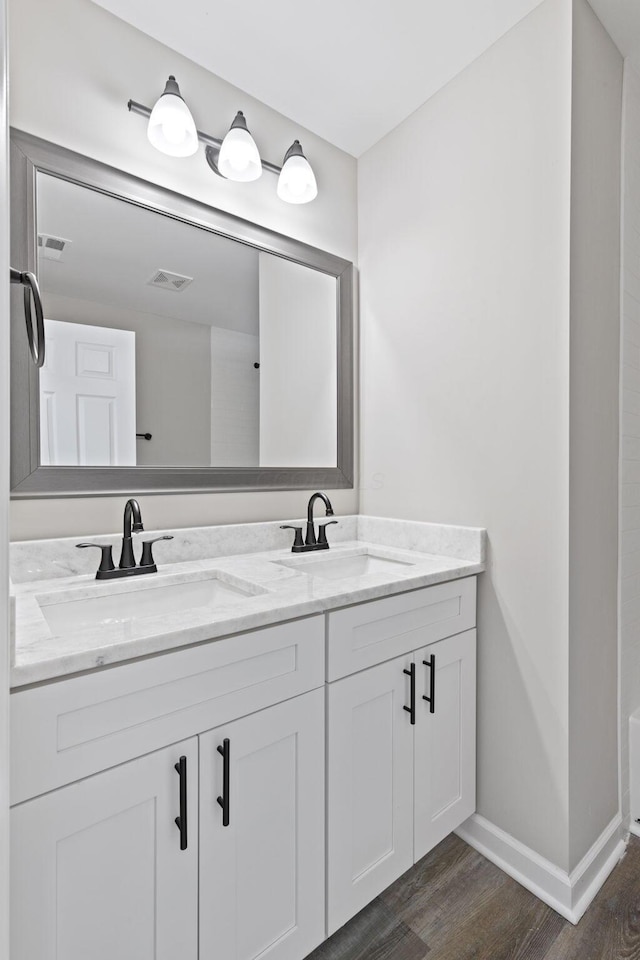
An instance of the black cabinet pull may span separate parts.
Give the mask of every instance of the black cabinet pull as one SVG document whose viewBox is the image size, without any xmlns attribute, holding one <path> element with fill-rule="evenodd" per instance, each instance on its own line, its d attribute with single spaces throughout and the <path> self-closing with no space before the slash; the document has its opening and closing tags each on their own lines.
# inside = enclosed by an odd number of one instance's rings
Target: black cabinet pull
<svg viewBox="0 0 640 960">
<path fill-rule="evenodd" d="M 415 726 L 416 720 L 416 711 L 415 688 L 415 663 L 411 662 L 409 670 L 405 669 L 403 671 L 404 674 L 410 677 L 410 706 L 404 705 L 403 709 L 410 714 L 410 723 Z"/>
<path fill-rule="evenodd" d="M 180 805 L 180 815 L 175 818 L 175 823 L 180 832 L 180 850 L 187 850 L 187 760 L 186 756 L 181 756 L 178 763 L 174 765 L 175 769 L 179 775 L 180 781 L 179 789 L 180 793 L 179 803 Z"/>
<path fill-rule="evenodd" d="M 225 828 L 229 825 L 230 778 L 230 739 L 224 738 L 222 746 L 217 746 L 217 751 L 223 756 L 223 795 L 217 797 L 217 802 L 221 807 L 223 812 L 222 817 L 222 823 Z"/>
<path fill-rule="evenodd" d="M 422 699 L 429 703 L 430 707 L 430 712 L 431 714 L 435 713 L 435 655 L 431 653 L 429 660 L 423 660 L 423 664 L 430 669 L 430 692 L 429 696 L 423 695 Z"/>
</svg>

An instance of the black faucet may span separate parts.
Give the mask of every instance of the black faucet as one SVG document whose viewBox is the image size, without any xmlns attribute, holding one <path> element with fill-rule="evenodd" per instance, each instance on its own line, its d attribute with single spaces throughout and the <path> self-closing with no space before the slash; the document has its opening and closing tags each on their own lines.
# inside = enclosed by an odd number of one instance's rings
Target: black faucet
<svg viewBox="0 0 640 960">
<path fill-rule="evenodd" d="M 132 534 L 144 531 L 140 506 L 134 498 L 127 500 L 124 511 L 123 536 L 121 554 L 118 570 L 114 567 L 111 544 L 103 545 L 91 543 L 82 543 L 75 545 L 79 548 L 86 548 L 93 547 L 101 550 L 101 561 L 95 579 L 110 579 L 156 572 L 157 568 L 152 553 L 152 545 L 159 540 L 169 540 L 174 538 L 170 535 L 166 535 L 144 542 L 140 564 L 136 564 L 133 548 Z"/>
<path fill-rule="evenodd" d="M 290 525 L 282 525 L 280 529 L 293 529 L 295 533 L 292 552 L 304 552 L 329 549 L 329 544 L 326 537 L 326 527 L 332 524 L 338 524 L 335 520 L 320 525 L 317 539 L 314 524 L 313 513 L 316 500 L 320 499 L 324 502 L 326 515 L 330 517 L 334 515 L 333 507 L 328 497 L 323 492 L 316 492 L 310 498 L 308 503 L 306 531 L 304 544 L 302 538 L 302 528 Z"/>
<path fill-rule="evenodd" d="M 134 499 L 129 499 L 125 506 L 124 513 L 123 536 L 121 555 L 119 565 L 119 569 L 128 569 L 136 567 L 136 563 L 133 548 L 132 533 L 142 532 L 144 530 L 140 507 L 138 501 Z"/>
</svg>

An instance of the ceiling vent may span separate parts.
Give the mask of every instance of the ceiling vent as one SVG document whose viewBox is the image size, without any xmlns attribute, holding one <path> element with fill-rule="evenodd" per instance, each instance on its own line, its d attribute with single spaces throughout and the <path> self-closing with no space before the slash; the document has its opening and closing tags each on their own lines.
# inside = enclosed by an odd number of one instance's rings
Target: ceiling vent
<svg viewBox="0 0 640 960">
<path fill-rule="evenodd" d="M 148 282 L 149 285 L 167 290 L 171 290 L 175 292 L 182 290 L 192 282 L 193 278 L 181 275 L 165 270 L 158 269 Z"/>
<path fill-rule="evenodd" d="M 72 241 L 50 235 L 42 234 L 38 234 L 38 243 L 39 253 L 43 258 L 54 261 L 61 261 L 63 258 L 63 254 Z"/>
</svg>

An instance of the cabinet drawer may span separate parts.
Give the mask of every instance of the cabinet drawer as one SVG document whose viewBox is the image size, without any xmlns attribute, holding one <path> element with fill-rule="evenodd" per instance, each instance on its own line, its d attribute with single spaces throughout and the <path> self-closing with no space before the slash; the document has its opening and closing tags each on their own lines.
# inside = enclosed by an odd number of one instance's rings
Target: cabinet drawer
<svg viewBox="0 0 640 960">
<path fill-rule="evenodd" d="M 11 720 L 11 800 L 14 804 L 232 720 L 324 684 L 324 623 L 321 615 L 230 637 L 138 662 L 13 693 L 10 698 Z"/>
<path fill-rule="evenodd" d="M 328 656 L 327 679 L 331 681 L 409 652 L 433 642 L 475 627 L 476 621 L 476 577 L 470 577 L 435 585 L 408 593 L 361 604 L 328 614 Z"/>
</svg>

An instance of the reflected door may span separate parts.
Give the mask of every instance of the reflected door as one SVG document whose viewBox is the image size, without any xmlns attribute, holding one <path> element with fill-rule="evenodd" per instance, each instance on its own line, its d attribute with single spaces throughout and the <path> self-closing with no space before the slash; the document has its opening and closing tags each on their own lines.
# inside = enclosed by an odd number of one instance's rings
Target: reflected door
<svg viewBox="0 0 640 960">
<path fill-rule="evenodd" d="M 46 319 L 45 328 L 47 348 L 45 364 L 40 372 L 40 461 L 42 465 L 130 466 L 136 464 L 135 332 Z"/>
</svg>

